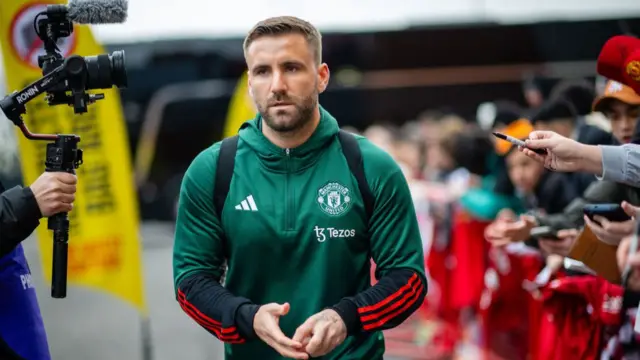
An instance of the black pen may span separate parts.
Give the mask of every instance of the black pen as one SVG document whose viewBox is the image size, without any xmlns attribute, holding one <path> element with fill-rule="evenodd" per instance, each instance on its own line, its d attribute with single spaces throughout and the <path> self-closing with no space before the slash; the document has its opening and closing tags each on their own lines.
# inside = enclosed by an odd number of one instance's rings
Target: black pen
<svg viewBox="0 0 640 360">
<path fill-rule="evenodd" d="M 527 147 L 525 142 L 516 138 L 500 133 L 496 132 L 492 132 L 493 135 L 501 139 L 509 142 L 513 144 L 514 145 L 521 147 L 526 148 L 540 155 L 544 155 L 548 154 L 546 149 L 532 149 Z"/>
</svg>

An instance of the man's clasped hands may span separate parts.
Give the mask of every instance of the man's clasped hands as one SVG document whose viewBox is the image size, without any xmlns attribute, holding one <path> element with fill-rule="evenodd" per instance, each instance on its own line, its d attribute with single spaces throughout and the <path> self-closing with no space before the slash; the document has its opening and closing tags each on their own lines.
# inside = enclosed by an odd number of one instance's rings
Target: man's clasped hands
<svg viewBox="0 0 640 360">
<path fill-rule="evenodd" d="M 292 339 L 287 337 L 280 329 L 279 322 L 280 317 L 284 316 L 290 311 L 290 304 L 286 303 L 282 304 L 270 303 L 260 307 L 254 318 L 254 330 L 259 338 L 283 356 L 294 359 L 305 359 L 326 355 L 343 342 L 347 335 L 347 329 L 345 323 L 337 312 L 331 309 L 324 310 L 310 317 L 301 325 L 297 329 Z"/>
</svg>

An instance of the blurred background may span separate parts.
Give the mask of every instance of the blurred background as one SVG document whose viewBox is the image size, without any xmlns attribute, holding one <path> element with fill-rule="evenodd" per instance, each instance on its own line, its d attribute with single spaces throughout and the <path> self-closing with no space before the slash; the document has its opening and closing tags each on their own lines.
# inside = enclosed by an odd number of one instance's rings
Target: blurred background
<svg viewBox="0 0 640 360">
<path fill-rule="evenodd" d="M 100 291 L 79 286 L 70 287 L 67 300 L 50 299 L 48 283 L 44 280 L 36 236 L 24 243 L 38 291 L 53 358 L 69 360 L 141 359 L 145 343 L 152 347 L 154 359 L 222 360 L 222 345 L 182 313 L 174 297 L 171 268 L 171 252 L 176 203 L 182 175 L 197 153 L 222 138 L 233 95 L 245 69 L 242 48 L 243 36 L 254 23 L 269 16 L 296 15 L 314 23 L 323 32 L 324 60 L 333 72 L 328 90 L 321 97 L 321 102 L 347 129 L 365 134 L 392 153 L 414 178 L 436 181 L 438 173 L 454 165 L 440 141 L 448 131 L 474 123 L 489 129 L 496 119 L 496 102 L 511 102 L 525 109 L 538 107 L 561 81 L 581 79 L 600 92 L 605 81 L 596 77 L 595 60 L 606 39 L 619 34 L 640 34 L 640 3 L 636 0 L 541 0 L 537 1 L 509 0 L 405 0 L 396 4 L 381 0 L 269 1 L 238 1 L 221 4 L 200 0 L 169 2 L 135 0 L 129 1 L 129 18 L 125 24 L 92 26 L 93 35 L 108 51 L 125 50 L 129 87 L 120 91 L 141 219 L 140 241 L 142 250 L 144 288 L 149 310 L 148 322 L 142 320 L 137 310 L 117 298 Z M 388 357 L 428 359 L 436 325 L 426 323 L 419 327 L 409 326 L 388 334 Z M 13 124 L 2 118 L 2 181 L 8 185 L 22 183 Z M 152 157 L 140 157 L 140 151 L 151 151 Z M 0 86 L 7 92 L 6 84 L 0 72 Z"/>
</svg>

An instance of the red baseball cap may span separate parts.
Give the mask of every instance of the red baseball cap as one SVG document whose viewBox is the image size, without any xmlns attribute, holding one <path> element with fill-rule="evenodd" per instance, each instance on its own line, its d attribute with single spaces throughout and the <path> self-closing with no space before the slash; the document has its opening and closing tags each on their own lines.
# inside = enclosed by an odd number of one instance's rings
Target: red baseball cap
<svg viewBox="0 0 640 360">
<path fill-rule="evenodd" d="M 636 93 L 640 93 L 640 39 L 632 36 L 619 35 L 611 38 L 604 45 L 598 57 L 597 66 L 597 72 L 601 75 L 624 84 L 632 88 Z"/>
</svg>

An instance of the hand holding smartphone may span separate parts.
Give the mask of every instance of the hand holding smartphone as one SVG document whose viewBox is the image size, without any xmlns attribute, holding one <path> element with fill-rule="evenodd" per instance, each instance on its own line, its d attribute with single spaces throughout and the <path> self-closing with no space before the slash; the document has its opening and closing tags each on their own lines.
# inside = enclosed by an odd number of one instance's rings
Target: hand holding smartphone
<svg viewBox="0 0 640 360">
<path fill-rule="evenodd" d="M 588 204 L 583 207 L 584 214 L 591 220 L 595 222 L 594 217 L 599 216 L 603 217 L 608 220 L 614 222 L 622 222 L 630 220 L 631 218 L 624 210 L 619 204 Z"/>
</svg>

